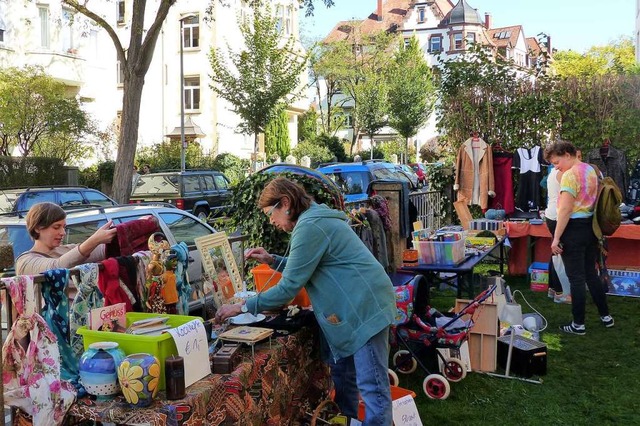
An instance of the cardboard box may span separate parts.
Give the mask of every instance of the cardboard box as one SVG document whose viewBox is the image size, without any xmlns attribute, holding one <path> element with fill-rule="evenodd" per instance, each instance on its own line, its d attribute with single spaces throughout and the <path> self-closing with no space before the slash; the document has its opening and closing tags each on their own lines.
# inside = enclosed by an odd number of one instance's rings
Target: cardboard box
<svg viewBox="0 0 640 426">
<path fill-rule="evenodd" d="M 542 375 L 546 374 L 547 368 L 547 348 L 546 344 L 517 335 L 514 338 L 510 368 L 510 372 L 527 378 L 536 375 Z M 511 336 L 498 337 L 498 363 L 502 368 L 506 368 L 506 364 Z"/>
<path fill-rule="evenodd" d="M 212 370 L 214 374 L 228 374 L 232 373 L 241 361 L 240 344 L 223 344 L 218 351 L 214 353 L 212 361 Z"/>
<path fill-rule="evenodd" d="M 608 269 L 610 280 L 608 284 L 609 289 L 607 294 L 614 295 L 632 297 L 640 297 L 640 271 L 636 270 L 622 270 Z"/>
<path fill-rule="evenodd" d="M 533 291 L 542 292 L 546 292 L 548 289 L 548 263 L 540 262 L 535 262 L 530 265 L 528 270 L 530 279 L 530 289 Z"/>
</svg>

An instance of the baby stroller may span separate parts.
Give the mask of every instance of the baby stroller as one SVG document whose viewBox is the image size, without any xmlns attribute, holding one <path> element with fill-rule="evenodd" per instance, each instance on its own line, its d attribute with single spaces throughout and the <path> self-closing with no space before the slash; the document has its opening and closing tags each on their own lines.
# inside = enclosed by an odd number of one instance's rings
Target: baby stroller
<svg viewBox="0 0 640 426">
<path fill-rule="evenodd" d="M 470 329 L 474 324 L 474 315 L 477 309 L 495 291 L 496 285 L 490 287 L 478 295 L 457 313 L 441 313 L 429 306 L 429 286 L 424 277 L 419 275 L 407 285 L 395 288 L 397 309 L 396 323 L 391 329 L 391 346 L 403 348 L 395 353 L 392 360 L 393 366 L 389 373 L 392 384 L 398 385 L 397 371 L 403 374 L 411 374 L 420 366 L 427 375 L 423 382 L 423 390 L 428 397 L 434 399 L 446 399 L 450 393 L 449 381 L 458 382 L 466 377 L 466 368 L 458 358 L 445 357 L 437 348 L 451 348 L 458 349 L 468 338 Z M 442 363 L 441 374 L 431 372 L 438 369 L 438 358 Z"/>
</svg>

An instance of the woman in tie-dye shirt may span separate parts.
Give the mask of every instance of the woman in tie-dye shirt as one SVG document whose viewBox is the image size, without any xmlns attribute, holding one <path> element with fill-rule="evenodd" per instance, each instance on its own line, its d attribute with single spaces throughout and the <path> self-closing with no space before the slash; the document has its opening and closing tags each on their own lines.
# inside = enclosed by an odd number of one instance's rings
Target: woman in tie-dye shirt
<svg viewBox="0 0 640 426">
<path fill-rule="evenodd" d="M 585 320 L 586 282 L 594 302 L 597 306 L 602 324 L 607 327 L 611 327 L 615 324 L 609 313 L 604 289 L 599 279 L 595 266 L 598 250 L 598 243 L 592 229 L 592 218 L 598 190 L 598 176 L 596 171 L 591 165 L 581 162 L 577 155 L 577 150 L 570 142 L 560 141 L 552 144 L 545 151 L 545 158 L 557 169 L 563 172 L 557 208 L 557 222 L 551 246 L 552 254 L 561 254 L 570 283 L 572 298 L 572 308 L 573 320 L 570 324 L 560 327 L 561 331 L 578 335 L 586 335 Z"/>
</svg>

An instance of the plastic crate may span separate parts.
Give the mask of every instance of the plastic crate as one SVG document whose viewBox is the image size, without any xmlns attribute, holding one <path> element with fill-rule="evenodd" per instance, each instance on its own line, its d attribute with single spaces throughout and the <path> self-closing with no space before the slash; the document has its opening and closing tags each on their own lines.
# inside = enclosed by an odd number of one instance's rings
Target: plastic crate
<svg viewBox="0 0 640 426">
<path fill-rule="evenodd" d="M 548 290 L 548 263 L 539 262 L 535 262 L 530 265 L 528 271 L 530 279 L 530 287 L 531 291 L 544 292 Z"/>
<path fill-rule="evenodd" d="M 157 357 L 160 362 L 160 367 L 161 371 L 159 385 L 160 390 L 165 389 L 165 382 L 164 361 L 166 357 L 173 355 L 178 355 L 177 349 L 174 340 L 170 333 L 165 333 L 154 336 L 135 335 L 126 333 L 108 332 L 89 330 L 86 326 L 82 326 L 76 332 L 83 336 L 83 343 L 86 351 L 90 344 L 97 342 L 117 342 L 122 350 L 128 355 L 136 353 L 148 353 Z M 174 327 L 184 324 L 195 319 L 203 320 L 199 317 L 175 315 L 147 313 L 129 312 L 126 316 L 127 327 L 133 322 L 146 318 L 162 316 L 163 317 L 169 317 L 167 324 Z"/>
<path fill-rule="evenodd" d="M 455 265 L 461 262 L 465 259 L 465 240 L 464 238 L 454 241 L 413 241 L 413 248 L 418 250 L 418 258 L 419 264 Z"/>
</svg>

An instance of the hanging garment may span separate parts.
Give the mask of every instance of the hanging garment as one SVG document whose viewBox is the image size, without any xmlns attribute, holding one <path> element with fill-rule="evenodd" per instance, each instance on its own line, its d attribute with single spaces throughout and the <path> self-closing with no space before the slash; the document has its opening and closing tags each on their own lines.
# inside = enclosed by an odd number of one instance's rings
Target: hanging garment
<svg viewBox="0 0 640 426">
<path fill-rule="evenodd" d="M 2 347 L 3 367 L 4 401 L 6 405 L 18 407 L 33 417 L 33 424 L 46 426 L 62 424 L 67 411 L 75 399 L 75 390 L 73 386 L 60 378 L 60 355 L 55 335 L 48 327 L 46 322 L 36 311 L 36 299 L 33 279 L 27 275 L 1 279 L 8 288 L 18 315 Z M 29 339 L 25 349 L 19 342 Z"/>
<path fill-rule="evenodd" d="M 493 164 L 495 188 L 496 196 L 489 200 L 489 208 L 496 209 L 504 209 L 506 214 L 509 215 L 513 213 L 515 209 L 515 201 L 512 176 L 513 154 L 508 152 L 493 152 Z"/>
<path fill-rule="evenodd" d="M 137 281 L 136 285 L 137 289 L 137 292 L 140 296 L 140 301 L 142 305 L 146 307 L 147 299 L 148 297 L 146 283 L 146 275 L 147 267 L 151 260 L 151 252 L 147 250 L 134 253 L 133 257 L 137 258 Z M 142 309 L 146 311 L 146 308 Z"/>
<path fill-rule="evenodd" d="M 136 259 L 132 256 L 120 256 L 116 258 L 119 266 L 119 278 L 133 298 L 132 304 L 134 312 L 143 312 L 143 306 L 140 301 L 140 295 L 138 294 L 137 281 L 137 268 Z"/>
<path fill-rule="evenodd" d="M 102 261 L 103 268 L 98 278 L 98 286 L 104 297 L 104 306 L 110 306 L 119 303 L 125 303 L 127 312 L 132 312 L 132 304 L 128 293 L 124 290 L 126 287 L 120 283 L 119 276 L 119 266 L 117 260 L 114 258 L 110 258 Z"/>
<path fill-rule="evenodd" d="M 143 219 L 133 220 L 115 225 L 117 231 L 116 238 L 106 245 L 106 257 L 126 256 L 131 255 L 138 251 L 148 250 L 148 240 L 149 236 L 156 232 L 160 231 L 157 220 L 153 217 Z"/>
<path fill-rule="evenodd" d="M 546 163 L 543 157 L 543 153 L 539 145 L 532 148 L 518 148 L 513 157 L 513 169 L 519 169 L 518 189 L 516 203 L 516 207 L 522 211 L 527 212 L 534 210 L 539 210 L 541 206 L 540 201 L 540 184 L 542 177 L 541 165 Z"/>
<path fill-rule="evenodd" d="M 373 238 L 373 253 L 379 263 L 381 263 L 385 270 L 389 267 L 389 254 L 387 248 L 387 240 L 383 222 L 378 212 L 372 209 L 367 209 L 365 212 L 365 216 L 370 226 Z"/>
<path fill-rule="evenodd" d="M 640 202 L 640 161 L 638 161 L 635 166 L 630 179 L 627 191 L 627 201 L 633 205 Z"/>
<path fill-rule="evenodd" d="M 177 308 L 179 314 L 184 315 L 189 315 L 189 300 L 191 300 L 192 293 L 192 289 L 187 275 L 189 252 L 187 244 L 183 242 L 181 242 L 171 247 L 171 249 L 177 254 L 178 262 L 175 272 L 176 278 L 176 285 L 179 297 Z"/>
<path fill-rule="evenodd" d="M 97 263 L 78 265 L 75 269 L 79 271 L 78 276 L 72 275 L 72 279 L 77 291 L 70 308 L 70 326 L 71 344 L 72 350 L 78 360 L 83 353 L 84 348 L 82 335 L 76 333 L 81 326 L 87 325 L 88 314 L 92 309 L 104 306 L 104 298 L 98 287 L 98 274 L 99 268 Z"/>
<path fill-rule="evenodd" d="M 584 161 L 597 166 L 605 177 L 611 177 L 622 192 L 624 192 L 628 185 L 627 170 L 627 159 L 624 152 L 609 145 L 607 150 L 602 153 L 606 155 L 601 155 L 600 148 L 597 148 L 590 151 Z"/>
<path fill-rule="evenodd" d="M 457 154 L 455 179 L 454 188 L 457 192 L 457 198 L 459 201 L 464 200 L 470 205 L 478 205 L 483 209 L 487 209 L 489 196 L 495 196 L 493 160 L 493 154 L 488 144 L 479 138 L 469 138 L 460 147 Z"/>
</svg>

